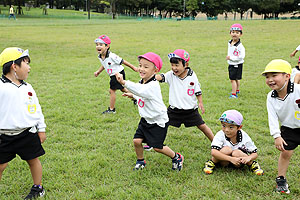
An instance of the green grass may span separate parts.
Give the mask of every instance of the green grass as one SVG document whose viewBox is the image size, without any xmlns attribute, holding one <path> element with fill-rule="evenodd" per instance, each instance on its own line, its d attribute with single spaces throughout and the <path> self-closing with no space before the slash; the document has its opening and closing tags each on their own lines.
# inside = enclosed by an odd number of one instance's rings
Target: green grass
<svg viewBox="0 0 300 200">
<path fill-rule="evenodd" d="M 227 42 L 230 38 L 229 28 L 233 21 L 147 21 L 125 20 L 121 21 L 101 20 L 20 19 L 16 21 L 4 19 L 0 21 L 0 50 L 13 45 L 30 50 L 31 60 L 31 71 L 28 81 L 35 88 L 42 106 L 47 125 L 47 141 L 43 144 L 47 154 L 41 157 L 43 168 L 43 183 L 47 191 L 46 199 L 98 199 L 265 199 L 296 199 L 300 196 L 299 177 L 299 148 L 295 150 L 289 168 L 287 176 L 291 192 L 290 196 L 284 197 L 273 192 L 277 170 L 277 161 L 279 154 L 269 133 L 265 100 L 269 90 L 260 74 L 268 62 L 275 58 L 282 58 L 287 60 L 293 65 L 297 63 L 297 58 L 289 58 L 289 54 L 299 45 L 299 21 L 241 21 L 244 28 L 242 41 L 246 49 L 246 56 L 239 100 L 228 99 L 231 88 L 226 65 Z M 116 108 L 118 114 L 102 116 L 101 112 L 106 109 L 109 103 L 109 78 L 104 72 L 96 79 L 92 73 L 97 70 L 100 64 L 95 50 L 94 39 L 101 34 L 108 34 L 112 40 L 111 50 L 133 64 L 138 65 L 137 56 L 152 50 L 162 56 L 163 64 L 162 73 L 170 70 L 167 54 L 178 48 L 185 48 L 191 55 L 190 65 L 196 73 L 202 86 L 204 104 L 206 112 L 202 117 L 215 134 L 221 128 L 218 118 L 226 109 L 237 109 L 244 115 L 244 130 L 252 137 L 259 150 L 258 160 L 265 173 L 262 177 L 255 176 L 247 170 L 217 169 L 213 175 L 207 176 L 202 171 L 205 161 L 210 158 L 210 141 L 196 128 L 169 128 L 166 144 L 176 151 L 181 152 L 185 157 L 184 169 L 179 173 L 172 171 L 170 159 L 158 153 L 146 152 L 145 157 L 147 164 L 146 170 L 139 172 L 132 171 L 136 158 L 132 142 L 133 136 L 140 118 L 136 107 L 118 91 Z M 30 172 L 26 163 L 17 157 L 7 167 L 0 183 L 0 199 L 20 199 L 28 193 L 32 183 Z M 125 66 L 127 79 L 139 81 L 139 75 Z M 166 84 L 161 85 L 165 104 L 168 105 L 168 88 Z"/>
</svg>

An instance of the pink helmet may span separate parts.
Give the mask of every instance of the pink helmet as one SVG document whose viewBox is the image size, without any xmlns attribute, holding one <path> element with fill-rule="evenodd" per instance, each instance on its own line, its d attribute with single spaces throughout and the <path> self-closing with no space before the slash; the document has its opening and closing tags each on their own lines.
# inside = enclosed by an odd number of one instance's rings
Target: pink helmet
<svg viewBox="0 0 300 200">
<path fill-rule="evenodd" d="M 238 31 L 242 31 L 243 28 L 241 24 L 233 24 L 230 29 L 230 31 L 234 31 L 234 30 Z"/>
<path fill-rule="evenodd" d="M 99 36 L 96 40 L 95 38 L 95 43 L 97 43 L 110 44 L 111 42 L 110 38 L 106 35 L 103 35 Z"/>
<path fill-rule="evenodd" d="M 242 114 L 236 110 L 228 110 L 224 112 L 219 119 L 222 122 L 224 122 L 240 126 L 242 124 L 243 118 Z"/>
<path fill-rule="evenodd" d="M 177 49 L 172 53 L 168 54 L 168 58 L 170 59 L 174 57 L 177 58 L 183 59 L 185 62 L 188 62 L 190 59 L 189 53 L 183 49 Z"/>
<path fill-rule="evenodd" d="M 156 54 L 152 52 L 147 52 L 149 53 L 146 53 L 143 55 L 138 56 L 138 59 L 143 58 L 153 63 L 158 70 L 160 71 L 162 67 L 162 60 L 159 55 Z"/>
</svg>

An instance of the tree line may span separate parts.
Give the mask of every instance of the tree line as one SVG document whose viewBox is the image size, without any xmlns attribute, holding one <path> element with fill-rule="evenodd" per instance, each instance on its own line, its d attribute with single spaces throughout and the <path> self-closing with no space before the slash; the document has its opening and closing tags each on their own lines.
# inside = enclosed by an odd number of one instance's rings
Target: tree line
<svg viewBox="0 0 300 200">
<path fill-rule="evenodd" d="M 300 7 L 300 0 L 0 0 L 0 1 L 4 6 L 9 5 L 17 5 L 18 7 L 25 6 L 25 3 L 34 7 L 39 7 L 42 5 L 46 5 L 50 8 L 84 10 L 100 12 L 108 12 L 113 14 L 113 18 L 117 14 L 122 14 L 132 16 L 157 16 L 164 18 L 175 16 L 188 17 L 194 18 L 199 13 L 205 13 L 209 17 L 214 17 L 220 14 L 225 14 L 225 18 L 229 12 L 230 13 L 238 14 L 242 20 L 244 13 L 250 11 L 250 17 L 254 12 L 267 18 L 271 17 L 276 18 L 281 13 L 289 13 L 294 12 L 299 13 Z"/>
</svg>

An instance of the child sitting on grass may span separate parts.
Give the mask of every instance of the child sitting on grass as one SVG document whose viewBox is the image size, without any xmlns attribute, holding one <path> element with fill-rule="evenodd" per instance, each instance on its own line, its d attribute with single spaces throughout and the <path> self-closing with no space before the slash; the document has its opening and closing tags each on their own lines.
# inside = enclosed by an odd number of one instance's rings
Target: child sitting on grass
<svg viewBox="0 0 300 200">
<path fill-rule="evenodd" d="M 216 164 L 219 163 L 224 166 L 231 164 L 236 167 L 240 167 L 246 164 L 252 172 L 257 175 L 263 175 L 264 173 L 255 159 L 258 157 L 257 148 L 254 143 L 246 132 L 242 130 L 242 126 L 243 117 L 241 113 L 235 110 L 228 110 L 223 113 L 219 119 L 221 122 L 222 130 L 217 133 L 214 138 L 211 144 L 211 152 L 212 158 L 205 163 L 204 172 L 207 174 L 212 174 Z"/>
<path fill-rule="evenodd" d="M 169 118 L 168 120 L 167 110 L 163 102 L 160 86 L 154 75 L 162 69 L 162 60 L 157 54 L 150 52 L 147 53 L 139 56 L 139 72 L 142 79 L 139 83 L 134 83 L 128 80 L 124 80 L 122 74 L 118 73 L 115 74 L 118 81 L 132 93 L 124 93 L 123 96 L 136 99 L 141 118 L 133 140 L 134 145 L 137 158 L 136 164 L 133 170 L 138 170 L 142 169 L 147 165 L 144 159 L 142 142 L 146 143 L 150 146 L 157 152 L 164 154 L 172 159 L 172 169 L 180 171 L 183 166 L 184 157 L 180 154 L 175 152 L 167 146 L 163 145 L 167 134 L 168 124 Z"/>
</svg>

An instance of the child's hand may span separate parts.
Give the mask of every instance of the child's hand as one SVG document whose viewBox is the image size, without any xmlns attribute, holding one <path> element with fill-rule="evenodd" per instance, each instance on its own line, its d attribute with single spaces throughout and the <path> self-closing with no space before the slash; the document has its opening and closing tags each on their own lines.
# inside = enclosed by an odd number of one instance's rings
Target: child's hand
<svg viewBox="0 0 300 200">
<path fill-rule="evenodd" d="M 275 146 L 278 150 L 283 151 L 285 151 L 284 145 L 288 146 L 287 145 L 287 144 L 283 138 L 281 137 L 277 137 L 275 140 Z"/>
<path fill-rule="evenodd" d="M 294 57 L 295 56 L 294 52 L 290 54 L 290 57 Z"/>
<path fill-rule="evenodd" d="M 94 71 L 94 76 L 97 77 L 100 73 L 100 71 L 98 69 L 95 73 Z"/>
<path fill-rule="evenodd" d="M 123 75 L 118 72 L 116 73 L 115 74 L 116 78 L 119 83 L 123 85 L 125 84 L 125 82 L 123 78 Z"/>
<path fill-rule="evenodd" d="M 230 56 L 226 56 L 226 60 L 230 60 Z"/>
<path fill-rule="evenodd" d="M 234 165 L 236 166 L 240 166 L 241 164 L 241 158 L 235 157 L 231 157 L 231 158 L 230 162 Z"/>
<path fill-rule="evenodd" d="M 241 162 L 242 164 L 246 164 L 250 162 L 251 160 L 252 159 L 248 157 L 250 156 L 246 157 L 241 157 Z"/>
<path fill-rule="evenodd" d="M 205 109 L 202 103 L 201 105 L 199 102 L 199 109 L 200 109 L 202 114 L 206 113 L 205 112 Z"/>
<path fill-rule="evenodd" d="M 133 94 L 128 92 L 129 93 L 123 93 L 122 96 L 127 96 L 129 98 L 133 98 Z"/>
<path fill-rule="evenodd" d="M 46 140 L 46 136 L 45 132 L 38 132 L 38 135 L 40 139 L 41 143 L 42 143 Z"/>
</svg>

